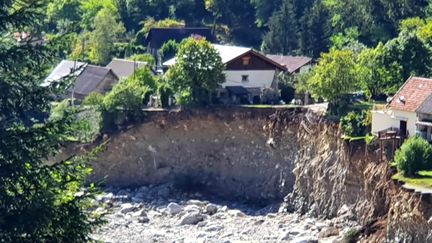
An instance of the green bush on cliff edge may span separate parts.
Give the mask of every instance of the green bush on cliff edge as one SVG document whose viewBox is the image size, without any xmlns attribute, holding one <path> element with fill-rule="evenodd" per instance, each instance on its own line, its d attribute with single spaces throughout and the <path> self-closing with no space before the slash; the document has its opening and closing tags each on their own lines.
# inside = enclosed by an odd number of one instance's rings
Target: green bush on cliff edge
<svg viewBox="0 0 432 243">
<path fill-rule="evenodd" d="M 422 138 L 415 136 L 417 137 L 412 137 L 407 140 L 396 153 L 394 159 L 397 166 L 399 172 L 405 176 L 412 177 L 416 176 L 419 171 L 432 169 L 432 147 L 427 141 Z"/>
</svg>

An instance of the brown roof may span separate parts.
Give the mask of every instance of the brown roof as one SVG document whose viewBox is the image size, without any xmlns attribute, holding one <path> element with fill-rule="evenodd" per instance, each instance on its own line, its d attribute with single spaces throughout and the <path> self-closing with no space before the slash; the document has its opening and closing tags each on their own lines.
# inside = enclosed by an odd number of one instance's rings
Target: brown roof
<svg viewBox="0 0 432 243">
<path fill-rule="evenodd" d="M 389 105 L 390 108 L 403 111 L 414 112 L 418 109 L 421 105 L 432 93 L 432 79 L 423 78 L 417 77 L 412 77 L 406 81 L 406 82 L 400 89 L 393 98 Z"/>
<path fill-rule="evenodd" d="M 302 67 L 311 63 L 312 59 L 312 58 L 301 56 L 292 56 L 272 55 L 266 55 L 267 57 L 280 64 L 286 67 L 289 73 L 292 73 L 296 71 Z"/>
</svg>

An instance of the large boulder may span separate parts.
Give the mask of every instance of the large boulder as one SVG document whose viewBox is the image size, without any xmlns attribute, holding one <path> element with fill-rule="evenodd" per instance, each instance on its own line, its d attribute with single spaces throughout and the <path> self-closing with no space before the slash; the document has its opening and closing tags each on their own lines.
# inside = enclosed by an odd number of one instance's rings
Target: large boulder
<svg viewBox="0 0 432 243">
<path fill-rule="evenodd" d="M 171 215 L 175 215 L 179 213 L 183 210 L 183 207 L 176 203 L 172 202 L 173 203 L 169 203 L 166 209 L 167 213 Z"/>
<path fill-rule="evenodd" d="M 201 221 L 203 220 L 203 216 L 199 213 L 197 212 L 192 212 L 183 216 L 180 221 L 180 225 L 195 225 Z"/>
<path fill-rule="evenodd" d="M 208 204 L 205 209 L 206 213 L 210 215 L 212 215 L 216 213 L 217 213 L 218 209 L 218 207 L 216 205 L 212 204 Z"/>
</svg>

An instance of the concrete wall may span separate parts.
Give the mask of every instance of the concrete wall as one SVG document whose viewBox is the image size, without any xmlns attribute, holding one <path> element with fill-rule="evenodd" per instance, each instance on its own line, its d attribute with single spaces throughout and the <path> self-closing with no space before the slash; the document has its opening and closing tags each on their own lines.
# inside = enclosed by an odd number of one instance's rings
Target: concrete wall
<svg viewBox="0 0 432 243">
<path fill-rule="evenodd" d="M 415 112 L 410 112 L 395 110 L 380 110 L 378 111 L 372 111 L 372 133 L 376 134 L 380 131 L 387 129 L 391 127 L 398 128 L 400 127 L 400 121 L 407 121 L 407 129 L 410 136 L 416 135 L 416 128 L 417 116 Z"/>
<path fill-rule="evenodd" d="M 230 86 L 242 86 L 246 88 L 252 88 L 256 87 L 261 88 L 271 88 L 275 76 L 276 70 L 249 70 L 233 71 L 225 71 L 226 78 L 226 82 L 222 84 L 223 87 Z M 242 75 L 249 75 L 249 82 L 242 82 Z"/>
</svg>

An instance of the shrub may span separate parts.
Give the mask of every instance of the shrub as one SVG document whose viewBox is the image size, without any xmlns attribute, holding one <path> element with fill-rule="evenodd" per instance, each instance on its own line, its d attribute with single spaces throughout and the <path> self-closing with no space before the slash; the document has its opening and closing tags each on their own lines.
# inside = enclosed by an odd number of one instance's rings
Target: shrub
<svg viewBox="0 0 432 243">
<path fill-rule="evenodd" d="M 129 59 L 133 61 L 138 61 L 145 62 L 149 65 L 151 66 L 155 65 L 155 60 L 153 56 L 150 54 L 146 53 L 144 54 L 136 54 L 130 57 Z"/>
<path fill-rule="evenodd" d="M 164 108 L 170 107 L 169 106 L 169 99 L 172 95 L 172 93 L 173 93 L 171 89 L 167 84 L 163 83 L 164 84 L 159 85 L 158 89 L 158 93 L 160 97 L 161 106 Z"/>
<path fill-rule="evenodd" d="M 424 170 L 428 170 L 432 169 L 432 147 L 427 141 L 422 138 L 418 137 L 412 137 L 408 139 L 396 153 L 394 159 L 398 169 L 404 176 L 409 176 L 411 177 L 416 176 L 417 172 Z"/>
<path fill-rule="evenodd" d="M 92 92 L 83 100 L 82 105 L 87 106 L 99 106 L 103 105 L 103 101 L 104 97 L 102 94 L 94 92 Z"/>
<path fill-rule="evenodd" d="M 367 111 L 363 111 L 361 112 L 350 112 L 345 116 L 341 118 L 340 122 L 345 135 L 348 136 L 354 137 L 355 136 L 363 136 L 367 133 L 367 129 L 365 119 L 366 121 L 368 117 L 368 113 Z"/>
</svg>

